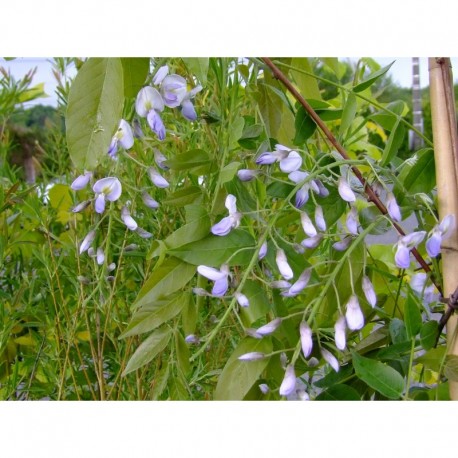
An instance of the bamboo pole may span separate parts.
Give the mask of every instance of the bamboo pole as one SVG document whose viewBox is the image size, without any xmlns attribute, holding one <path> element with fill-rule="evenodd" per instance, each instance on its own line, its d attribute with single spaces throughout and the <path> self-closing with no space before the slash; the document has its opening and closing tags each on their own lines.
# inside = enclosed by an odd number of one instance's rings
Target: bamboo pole
<svg viewBox="0 0 458 458">
<path fill-rule="evenodd" d="M 449 214 L 454 214 L 458 221 L 458 140 L 455 109 L 455 104 L 450 62 L 450 58 L 429 58 L 430 93 L 436 174 L 439 219 Z M 458 232 L 455 228 L 452 235 L 442 243 L 442 261 L 444 298 L 448 298 L 456 289 L 458 285 Z M 452 313 L 446 326 L 447 336 L 447 355 L 458 355 L 458 339 L 456 338 L 458 329 L 458 317 Z M 458 382 L 449 380 L 451 400 L 458 400 Z"/>
</svg>

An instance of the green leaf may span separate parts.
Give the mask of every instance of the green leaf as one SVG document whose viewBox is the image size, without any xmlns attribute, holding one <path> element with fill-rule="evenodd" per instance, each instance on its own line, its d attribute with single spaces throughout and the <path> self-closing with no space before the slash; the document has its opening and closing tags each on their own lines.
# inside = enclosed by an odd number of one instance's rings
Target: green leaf
<svg viewBox="0 0 458 458">
<path fill-rule="evenodd" d="M 178 171 L 187 170 L 202 166 L 210 163 L 210 158 L 207 153 L 203 150 L 199 149 L 194 149 L 184 153 L 176 155 L 175 157 L 165 161 L 165 165 L 167 165 L 170 169 Z"/>
<path fill-rule="evenodd" d="M 308 114 L 306 110 L 302 106 L 296 111 L 295 122 L 295 137 L 293 142 L 295 145 L 299 145 L 303 144 L 306 140 L 312 136 L 315 131 L 317 127 L 316 123 L 313 120 Z"/>
<path fill-rule="evenodd" d="M 416 302 L 410 293 L 404 305 L 404 313 L 405 325 L 408 339 L 414 339 L 419 332 L 421 328 L 422 324 L 422 318 L 421 313 Z"/>
<path fill-rule="evenodd" d="M 238 345 L 227 362 L 218 380 L 214 395 L 214 400 L 242 400 L 254 384 L 259 378 L 269 362 L 270 358 L 266 358 L 255 361 L 239 361 L 237 358 L 243 354 L 251 352 L 259 352 L 267 354 L 272 351 L 272 344 L 269 338 L 258 339 L 244 338 Z"/>
<path fill-rule="evenodd" d="M 298 87 L 299 91 L 304 98 L 309 99 L 321 99 L 321 93 L 318 84 L 317 79 L 312 76 L 303 73 L 294 69 L 290 69 L 290 72 Z M 309 58 L 299 57 L 294 57 L 291 62 L 291 66 L 299 70 L 302 70 L 313 74 L 313 69 L 311 64 Z"/>
<path fill-rule="evenodd" d="M 185 188 L 181 189 L 170 194 L 166 199 L 162 200 L 162 204 L 171 206 L 182 207 L 194 203 L 200 202 L 202 199 L 202 189 L 197 186 L 190 186 Z"/>
<path fill-rule="evenodd" d="M 369 386 L 389 399 L 399 399 L 404 389 L 404 378 L 394 369 L 378 361 L 360 356 L 356 352 L 352 352 L 352 359 L 356 375 Z"/>
<path fill-rule="evenodd" d="M 433 348 L 429 350 L 424 354 L 417 358 L 416 357 L 416 362 L 424 365 L 426 369 L 429 369 L 435 372 L 440 372 L 442 366 L 445 358 L 446 346 L 441 347 Z"/>
<path fill-rule="evenodd" d="M 233 149 L 238 147 L 238 141 L 241 137 L 244 129 L 245 121 L 243 117 L 239 116 L 231 123 L 230 127 L 228 144 L 229 150 Z"/>
<path fill-rule="evenodd" d="M 150 58 L 121 58 L 122 67 L 123 67 L 124 90 L 124 94 L 126 98 L 136 97 L 138 93 L 145 83 L 149 70 L 150 62 Z"/>
<path fill-rule="evenodd" d="M 179 314 L 188 300 L 189 294 L 178 294 L 166 299 L 160 300 L 144 305 L 134 312 L 130 322 L 125 331 L 120 335 L 120 339 L 152 331 Z"/>
<path fill-rule="evenodd" d="M 448 379 L 449 380 L 454 382 L 458 382 L 458 356 L 454 355 L 447 355 L 446 359 L 446 363 L 444 369 L 444 374 Z"/>
<path fill-rule="evenodd" d="M 392 342 L 395 344 L 404 342 L 408 340 L 407 333 L 405 325 L 403 321 L 397 318 L 395 318 L 391 320 L 389 327 L 390 334 Z"/>
<path fill-rule="evenodd" d="M 19 94 L 18 101 L 21 103 L 28 102 L 34 100 L 38 98 L 45 98 L 50 97 L 45 93 L 44 88 L 44 83 L 40 83 L 28 89 Z"/>
<path fill-rule="evenodd" d="M 381 110 L 368 117 L 368 119 L 373 120 L 386 130 L 391 131 L 398 117 L 407 115 L 408 110 L 407 106 L 404 101 L 397 100 L 399 101 L 392 102 L 386 105 L 384 109 L 389 110 L 393 113 L 389 113 L 385 110 Z M 395 115 L 391 114 L 394 113 Z"/>
<path fill-rule="evenodd" d="M 394 60 L 392 63 L 385 67 L 369 75 L 368 78 L 354 87 L 353 90 L 356 93 L 360 92 L 366 89 L 372 85 L 389 70 L 394 63 Z"/>
<path fill-rule="evenodd" d="M 318 396 L 317 396 L 316 400 L 329 401 L 357 401 L 361 400 L 361 396 L 355 389 L 350 386 L 343 384 L 338 384 L 331 387 L 327 390 L 323 392 Z"/>
<path fill-rule="evenodd" d="M 210 220 L 207 211 L 201 205 L 189 205 L 184 208 L 187 214 L 186 218 L 187 224 L 181 227 L 171 234 L 165 239 L 165 243 L 168 248 L 172 249 L 204 238 L 210 231 Z"/>
<path fill-rule="evenodd" d="M 191 73 L 198 79 L 202 86 L 206 86 L 207 82 L 207 76 L 209 65 L 209 57 L 200 57 L 198 58 L 182 58 L 184 62 L 190 73 Z"/>
<path fill-rule="evenodd" d="M 182 372 L 185 376 L 189 374 L 191 370 L 191 366 L 189 360 L 190 353 L 188 346 L 180 332 L 177 330 L 174 331 L 175 343 L 175 350 L 177 358 L 178 366 Z"/>
<path fill-rule="evenodd" d="M 264 290 L 259 283 L 253 280 L 247 280 L 243 288 L 242 293 L 246 295 L 249 300 L 249 307 L 241 308 L 239 313 L 243 322 L 246 327 L 250 327 L 253 323 L 266 314 L 270 309 L 269 300 Z"/>
<path fill-rule="evenodd" d="M 197 265 L 205 265 L 215 267 L 219 267 L 231 258 L 228 265 L 247 265 L 250 261 L 253 255 L 256 244 L 254 239 L 248 232 L 239 229 L 231 231 L 227 236 L 217 236 L 212 234 L 201 240 L 187 244 L 178 248 L 170 250 L 169 254 L 190 264 Z M 238 250 L 242 250 L 234 256 L 233 255 Z"/>
<path fill-rule="evenodd" d="M 195 267 L 187 263 L 181 261 L 175 258 L 167 258 L 159 267 L 154 270 L 139 292 L 133 307 L 137 308 L 149 303 L 152 303 L 157 300 L 168 296 L 180 289 L 184 286 L 192 279 L 196 272 Z"/>
<path fill-rule="evenodd" d="M 139 346 L 132 356 L 122 374 L 124 376 L 147 364 L 155 358 L 159 353 L 165 349 L 168 344 L 172 333 L 171 329 L 167 327 L 163 327 L 156 330 Z"/>
<path fill-rule="evenodd" d="M 420 341 L 422 346 L 425 350 L 429 350 L 434 347 L 437 338 L 438 330 L 438 321 L 429 321 L 424 323 L 420 331 Z"/>
<path fill-rule="evenodd" d="M 407 195 L 423 192 L 424 193 L 428 193 L 433 190 L 436 184 L 436 176 L 434 154 L 433 150 L 430 148 L 426 148 L 416 152 L 414 156 L 405 161 L 401 171 L 398 177 L 398 179 L 402 186 L 396 185 L 393 190 L 395 195 L 398 200 L 398 204 L 402 204 Z"/>
<path fill-rule="evenodd" d="M 381 166 L 385 166 L 389 164 L 393 160 L 397 153 L 404 139 L 405 135 L 405 129 L 403 124 L 401 124 L 401 118 L 398 118 L 396 121 L 385 146 L 380 163 Z"/>
<path fill-rule="evenodd" d="M 220 183 L 223 184 L 228 182 L 232 180 L 236 174 L 239 167 L 240 167 L 241 163 L 239 162 L 231 162 L 222 168 L 220 172 L 221 177 L 220 178 Z"/>
<path fill-rule="evenodd" d="M 356 97 L 353 93 L 349 93 L 343 109 L 341 122 L 338 134 L 339 138 L 344 138 L 347 131 L 355 118 L 356 113 L 357 109 L 357 102 Z"/>
<path fill-rule="evenodd" d="M 100 159 L 106 156 L 112 137 L 121 119 L 124 99 L 123 76 L 122 64 L 120 58 L 90 58 L 83 65 L 72 84 L 69 96 L 66 118 L 66 130 L 67 142 L 70 156 L 75 167 L 80 170 L 93 170 L 98 164 Z"/>
<path fill-rule="evenodd" d="M 170 373 L 170 365 L 168 361 L 164 359 L 163 365 L 159 372 L 155 378 L 155 382 L 153 390 L 153 395 L 152 400 L 157 400 L 159 398 L 166 388 Z"/>
</svg>

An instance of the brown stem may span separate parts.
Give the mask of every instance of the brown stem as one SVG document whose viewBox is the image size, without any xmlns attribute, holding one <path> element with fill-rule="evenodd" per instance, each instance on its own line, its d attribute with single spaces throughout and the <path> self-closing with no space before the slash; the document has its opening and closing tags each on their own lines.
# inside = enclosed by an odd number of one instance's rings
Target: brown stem
<svg viewBox="0 0 458 458">
<path fill-rule="evenodd" d="M 296 89 L 286 76 L 278 68 L 269 58 L 261 58 L 264 62 L 272 71 L 275 78 L 282 82 L 287 89 L 293 96 L 303 107 L 326 136 L 331 143 L 344 159 L 349 160 L 351 159 L 346 151 L 343 147 L 336 139 L 332 133 L 314 110 Z M 373 189 L 363 176 L 359 169 L 354 164 L 351 168 L 353 172 L 362 185 L 367 196 L 367 200 L 374 203 L 383 215 L 387 215 L 388 211 L 383 203 L 376 194 Z M 411 252 L 425 272 L 431 274 L 431 279 L 438 290 L 442 295 L 442 290 L 441 286 L 433 274 L 429 266 L 415 247 Z M 393 225 L 399 234 L 403 236 L 406 235 L 402 228 L 396 222 L 392 221 Z"/>
</svg>

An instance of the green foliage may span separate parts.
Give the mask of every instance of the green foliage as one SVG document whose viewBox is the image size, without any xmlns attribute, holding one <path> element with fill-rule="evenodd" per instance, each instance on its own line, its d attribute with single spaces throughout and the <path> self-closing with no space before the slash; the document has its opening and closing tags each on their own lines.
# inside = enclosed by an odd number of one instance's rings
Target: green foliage
<svg viewBox="0 0 458 458">
<path fill-rule="evenodd" d="M 368 184 L 381 184 L 381 200 L 392 189 L 405 217 L 415 214 L 419 230 L 431 231 L 436 223 L 434 154 L 431 146 L 412 153 L 405 147 L 410 118 L 410 96 L 392 84 L 387 71 L 370 58 L 361 59 L 356 66 L 335 58 L 283 58 L 274 60 L 350 155 L 343 160 L 306 111 L 258 59 L 202 58 L 125 58 L 55 59 L 55 67 L 62 73 L 71 61 L 79 68 L 74 81 L 61 77 L 58 111 L 39 108 L 11 113 L 16 105 L 37 93 L 29 78 L 19 83 L 5 77 L 0 91 L 2 125 L 28 127 L 27 137 L 33 144 L 37 129 L 47 133 L 39 145 L 46 145 L 41 174 L 33 187 L 22 183 L 17 169 L 5 159 L 22 146 L 12 127 L 2 130 L 0 186 L 0 395 L 1 399 L 238 400 L 299 398 L 306 392 L 312 400 L 447 399 L 448 380 L 457 381 L 457 359 L 447 357 L 437 322 L 429 318 L 443 306 L 426 299 L 430 276 L 422 293 L 408 286 L 418 267 L 412 256 L 409 268 L 400 270 L 395 263 L 396 237 L 385 239 L 392 223 L 366 196 L 351 167 L 358 167 Z M 187 81 L 178 106 L 167 106 L 150 114 L 159 116 L 167 131 L 160 141 L 152 122 L 135 112 L 135 97 L 164 64 Z M 95 208 L 94 182 L 108 176 L 119 178 L 122 194 L 99 214 Z M 126 151 L 120 144 L 114 161 L 106 153 L 121 119 L 138 124 L 143 132 Z M 349 330 L 348 300 L 356 296 L 365 324 Z M 344 199 L 338 188 L 339 177 L 346 176 L 357 200 Z M 85 169 L 93 173 L 86 187 L 74 191 L 70 185 Z M 296 385 L 283 395 L 286 365 L 294 366 Z M 152 166 L 167 180 L 168 186 L 156 187 L 147 172 Z M 336 321 L 345 316 L 345 347 L 336 341 Z M 440 258 L 429 260 L 423 242 L 418 248 L 440 280 Z M 304 215 L 309 217 L 320 238 L 314 246 L 307 246 L 311 239 Z M 374 307 L 362 281 L 370 278 L 377 298 Z M 194 121 L 186 119 L 186 102 L 192 103 L 198 115 Z M 221 295 L 213 292 L 219 274 L 228 287 Z M 238 360 L 241 354 L 263 352 L 264 357 L 251 361 Z M 80 249 L 90 230 L 95 234 L 89 250 Z M 356 212 L 358 231 L 350 231 L 350 211 Z M 216 279 L 197 274 L 197 266 L 206 266 Z M 321 206 L 326 227 L 319 229 L 316 213 Z M 145 191 L 159 203 L 152 208 L 144 203 Z M 215 235 L 214 226 L 226 224 L 227 234 Z M 66 138 L 61 132 L 60 113 L 65 111 Z M 240 179 L 243 168 L 254 172 L 251 180 Z M 258 163 L 263 153 L 272 154 L 270 164 Z M 311 328 L 311 344 L 304 336 L 304 322 Z M 295 181 L 290 172 L 308 172 Z M 305 345 L 312 345 L 310 355 L 304 356 Z M 337 360 L 324 359 L 325 349 Z M 339 251 L 341 241 L 348 241 L 348 246 Z M 201 84 L 201 92 L 187 92 Z M 155 86 L 164 97 L 166 87 Z M 225 200 L 232 194 L 234 208 Z"/>
</svg>

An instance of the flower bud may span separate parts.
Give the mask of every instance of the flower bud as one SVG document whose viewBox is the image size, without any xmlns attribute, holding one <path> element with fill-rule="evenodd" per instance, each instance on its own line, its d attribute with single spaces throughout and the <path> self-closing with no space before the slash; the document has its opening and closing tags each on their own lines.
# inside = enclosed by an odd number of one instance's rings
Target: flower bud
<svg viewBox="0 0 458 458">
<path fill-rule="evenodd" d="M 258 360 L 263 359 L 265 358 L 265 354 L 261 352 L 249 352 L 238 357 L 239 360 L 244 361 L 254 361 Z"/>
<path fill-rule="evenodd" d="M 369 278 L 367 276 L 363 276 L 362 283 L 362 288 L 365 295 L 366 299 L 371 306 L 373 308 L 376 304 L 377 300 L 373 285 Z"/>
<path fill-rule="evenodd" d="M 88 250 L 88 249 L 92 243 L 95 237 L 96 233 L 94 230 L 91 230 L 86 236 L 82 242 L 80 246 L 79 254 L 81 255 L 83 253 Z"/>
<path fill-rule="evenodd" d="M 326 230 L 326 223 L 324 217 L 322 208 L 320 205 L 316 205 L 315 212 L 315 222 L 316 226 L 319 230 L 324 231 Z"/>
<path fill-rule="evenodd" d="M 280 325 L 282 321 L 281 318 L 276 318 L 270 322 L 263 326 L 262 326 L 256 330 L 257 333 L 263 336 L 268 335 L 274 332 Z"/>
<path fill-rule="evenodd" d="M 278 249 L 276 255 L 276 262 L 279 270 L 281 274 L 285 280 L 289 280 L 293 278 L 294 275 L 292 270 L 288 263 L 285 253 L 283 249 Z"/>
<path fill-rule="evenodd" d="M 332 353 L 331 353 L 327 350 L 323 348 L 321 349 L 321 353 L 326 362 L 333 368 L 335 372 L 338 372 L 339 370 L 339 365 L 338 361 Z"/>
<path fill-rule="evenodd" d="M 313 347 L 312 331 L 308 324 L 305 321 L 300 323 L 300 330 L 301 344 L 304 357 L 307 359 L 310 355 L 312 351 Z"/>
<path fill-rule="evenodd" d="M 400 222 L 402 218 L 401 216 L 400 209 L 398 205 L 394 195 L 391 192 L 387 194 L 387 198 L 386 205 L 388 213 L 392 220 L 396 222 Z"/>
<path fill-rule="evenodd" d="M 353 202 L 357 199 L 354 193 L 350 187 L 348 183 L 344 177 L 340 177 L 338 181 L 338 192 L 342 199 L 348 202 Z"/>
<path fill-rule="evenodd" d="M 248 307 L 249 305 L 249 301 L 247 297 L 243 294 L 239 292 L 235 292 L 235 297 L 238 303 L 241 307 Z"/>
<path fill-rule="evenodd" d="M 335 339 L 336 347 L 340 350 L 344 350 L 346 346 L 346 336 L 345 332 L 346 328 L 346 320 L 344 316 L 340 316 L 336 322 L 334 327 L 335 331 Z"/>
<path fill-rule="evenodd" d="M 356 295 L 352 295 L 346 305 L 346 313 L 345 315 L 348 327 L 351 330 L 357 330 L 361 329 L 364 325 L 364 316 L 361 310 L 358 299 Z"/>
<path fill-rule="evenodd" d="M 293 393 L 294 390 L 296 385 L 296 377 L 294 369 L 294 366 L 290 365 L 288 365 L 285 372 L 285 375 L 279 390 L 279 394 L 282 396 L 287 396 Z"/>
</svg>

